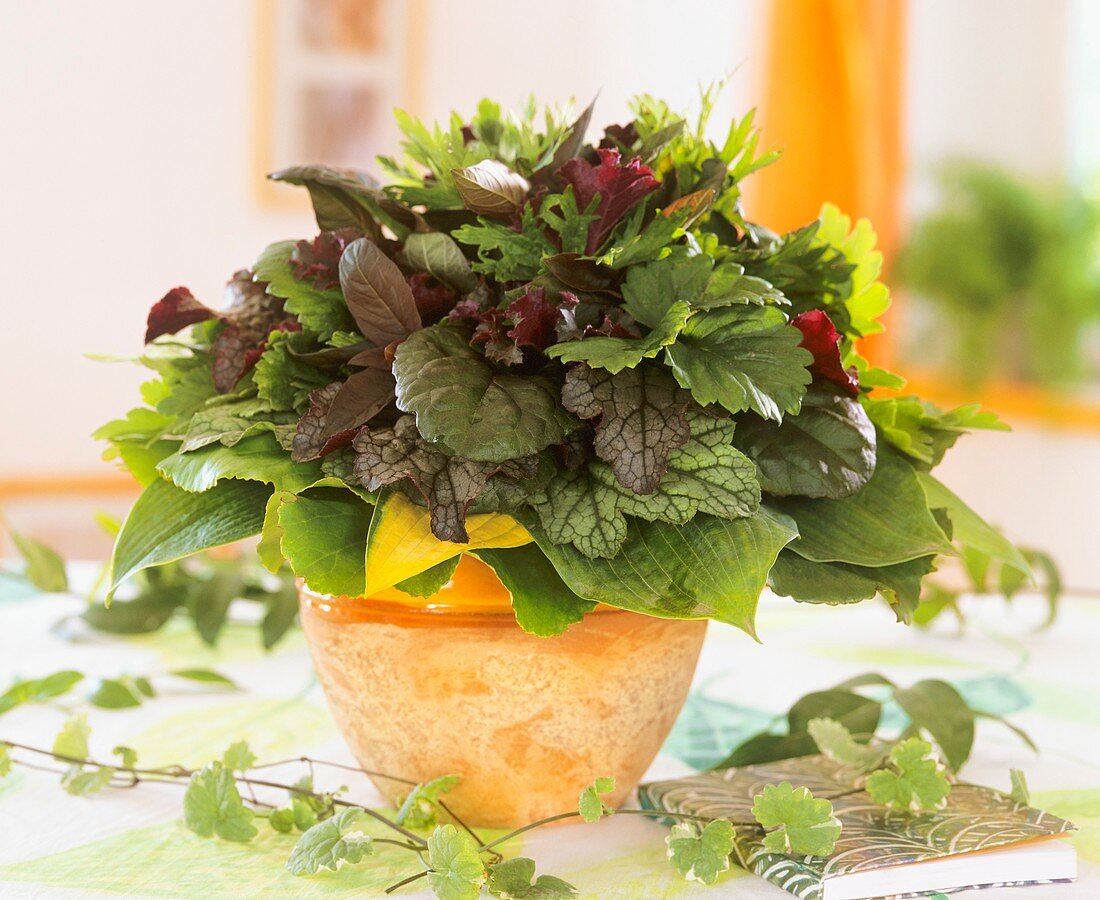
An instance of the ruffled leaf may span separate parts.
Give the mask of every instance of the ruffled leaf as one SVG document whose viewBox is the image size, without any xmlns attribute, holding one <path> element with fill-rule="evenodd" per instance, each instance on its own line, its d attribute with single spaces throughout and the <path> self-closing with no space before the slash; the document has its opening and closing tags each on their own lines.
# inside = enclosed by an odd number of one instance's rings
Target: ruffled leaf
<svg viewBox="0 0 1100 900">
<path fill-rule="evenodd" d="M 768 784 L 755 796 L 752 809 L 753 815 L 762 826 L 769 830 L 763 841 L 764 848 L 770 852 L 794 856 L 826 856 L 832 853 L 842 829 L 841 822 L 834 816 L 831 801 L 814 797 L 805 786 L 794 788 L 789 781 L 777 784 Z"/>
<path fill-rule="evenodd" d="M 559 169 L 558 176 L 563 182 L 572 185 L 578 208 L 587 210 L 593 199 L 598 195 L 599 201 L 596 211 L 597 219 L 591 224 L 585 249 L 586 255 L 593 255 L 603 244 L 617 223 L 639 202 L 659 186 L 651 169 L 636 158 L 623 165 L 617 149 L 598 149 L 599 164 L 593 165 L 583 158 L 572 159 Z"/>
<path fill-rule="evenodd" d="M 196 299 L 187 287 L 176 287 L 171 290 L 152 307 L 148 315 L 146 332 L 144 340 L 146 344 L 165 334 L 173 334 L 193 324 L 220 317 L 218 313 Z"/>
<path fill-rule="evenodd" d="M 830 382 L 854 398 L 859 395 L 859 386 L 857 372 L 854 366 L 846 370 L 841 361 L 839 345 L 842 337 L 836 329 L 827 314 L 821 310 L 811 310 L 795 316 L 791 321 L 791 325 L 801 331 L 803 336 L 801 346 L 812 354 L 813 358 L 810 369 L 816 383 Z"/>
<path fill-rule="evenodd" d="M 547 354 L 564 362 L 585 362 L 591 367 L 604 369 L 613 374 L 635 367 L 644 359 L 656 357 L 662 349 L 671 346 L 685 329 L 692 311 L 685 302 L 677 302 L 672 304 L 654 328 L 646 336 L 639 338 L 592 336 L 560 343 L 548 348 Z"/>
</svg>

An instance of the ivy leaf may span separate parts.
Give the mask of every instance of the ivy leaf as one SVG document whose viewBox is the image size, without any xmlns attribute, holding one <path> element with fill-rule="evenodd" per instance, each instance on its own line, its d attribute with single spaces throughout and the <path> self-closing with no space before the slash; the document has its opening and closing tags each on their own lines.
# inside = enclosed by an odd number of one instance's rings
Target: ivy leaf
<svg viewBox="0 0 1100 900">
<path fill-rule="evenodd" d="M 477 844 L 468 834 L 459 831 L 451 824 L 436 827 L 428 839 L 428 857 L 432 868 L 427 877 L 431 888 L 440 900 L 476 900 L 486 879 L 486 873 L 478 852 Z"/>
<path fill-rule="evenodd" d="M 1010 779 L 1011 787 L 1009 795 L 1010 799 L 1019 804 L 1026 806 L 1030 804 L 1030 793 L 1024 772 L 1016 768 L 1010 768 Z M 4 773 L 0 770 L 0 776 Z"/>
<path fill-rule="evenodd" d="M 372 242 L 364 238 L 349 244 L 341 257 L 339 268 L 341 289 L 349 310 L 364 337 L 380 348 L 401 339 L 421 328 L 421 321 L 411 289 L 398 267 Z"/>
<path fill-rule="evenodd" d="M 927 741 L 914 737 L 900 742 L 891 749 L 889 761 L 892 768 L 875 771 L 868 777 L 865 789 L 874 802 L 895 810 L 904 810 L 916 813 L 944 808 L 951 786 L 945 774 L 945 767 L 941 764 Z"/>
<path fill-rule="evenodd" d="M 223 767 L 232 772 L 243 772 L 252 768 L 257 763 L 257 758 L 246 741 L 238 741 L 230 745 L 223 754 L 221 760 Z"/>
<path fill-rule="evenodd" d="M 751 409 L 764 418 L 780 421 L 785 413 L 796 413 L 811 377 L 806 367 L 813 357 L 800 347 L 801 333 L 787 323 L 785 315 L 777 308 L 739 305 L 697 314 L 689 320 L 674 344 L 665 350 L 668 362 L 680 384 L 691 391 L 697 402 L 704 406 L 717 402 L 732 413 Z"/>
<path fill-rule="evenodd" d="M 815 798 L 805 786 L 794 788 L 789 781 L 776 784 L 768 784 L 754 798 L 752 813 L 759 823 L 769 830 L 762 844 L 768 852 L 796 856 L 826 856 L 832 853 L 842 829 L 841 823 L 833 814 L 832 804 L 829 800 Z"/>
<path fill-rule="evenodd" d="M 469 333 L 463 329 L 441 324 L 414 333 L 397 348 L 393 368 L 397 381 L 397 405 L 401 410 L 416 413 L 416 428 L 427 441 L 441 442 L 459 457 L 477 461 L 501 462 L 535 453 L 552 444 L 560 443 L 577 425 L 576 419 L 560 408 L 555 387 L 546 379 L 499 372 L 469 344 Z"/>
<path fill-rule="evenodd" d="M 81 766 L 71 766 L 64 773 L 61 780 L 62 787 L 68 793 L 75 796 L 88 796 L 98 792 L 108 785 L 116 770 L 112 767 L 106 766 L 100 766 L 87 769 Z"/>
<path fill-rule="evenodd" d="M 491 894 L 498 896 L 503 900 L 568 900 L 579 895 L 574 886 L 552 875 L 541 875 L 533 881 L 536 868 L 535 860 L 519 857 L 500 862 L 490 867 L 487 887 Z"/>
<path fill-rule="evenodd" d="M 823 755 L 837 763 L 858 768 L 865 771 L 877 767 L 885 756 L 884 751 L 855 741 L 850 732 L 844 725 L 831 718 L 816 717 L 810 720 L 807 726 L 807 731 Z"/>
<path fill-rule="evenodd" d="M 626 519 L 618 509 L 618 498 L 615 490 L 591 478 L 586 470 L 560 471 L 546 486 L 544 490 L 528 499 L 538 516 L 547 538 L 555 544 L 572 544 L 583 556 L 591 558 L 615 558 L 628 535 Z"/>
<path fill-rule="evenodd" d="M 734 828 L 728 820 L 718 819 L 708 823 L 700 830 L 695 823 L 682 823 L 674 825 L 666 839 L 668 857 L 675 869 L 686 879 L 708 885 L 715 884 L 719 874 L 730 869 L 730 858 L 734 845 Z"/>
<path fill-rule="evenodd" d="M 549 637 L 562 633 L 594 608 L 595 603 L 577 596 L 569 589 L 545 555 L 533 543 L 510 549 L 483 549 L 476 552 L 477 557 L 490 566 L 509 592 L 517 622 L 524 631 L 540 636 Z"/>
<path fill-rule="evenodd" d="M 457 243 L 449 235 L 439 232 L 411 233 L 406 240 L 403 249 L 404 257 L 409 266 L 418 271 L 429 274 L 437 280 L 460 294 L 466 294 L 475 288 L 477 280 Z"/>
<path fill-rule="evenodd" d="M 138 755 L 137 751 L 127 746 L 119 745 L 112 749 L 112 754 L 119 757 L 120 761 L 120 766 L 125 769 L 129 769 L 136 766 L 138 759 Z"/>
<path fill-rule="evenodd" d="M 595 433 L 595 449 L 598 456 L 608 462 L 618 481 L 636 494 L 651 494 L 657 489 L 668 466 L 669 453 L 687 442 L 691 434 L 685 414 L 691 399 L 661 367 L 642 367 L 613 374 L 583 366 L 576 366 L 567 372 L 562 393 L 564 407 L 584 419 L 599 419 Z"/>
<path fill-rule="evenodd" d="M 746 416 L 739 422 L 734 443 L 756 463 L 762 490 L 774 495 L 837 499 L 856 493 L 870 480 L 876 465 L 876 437 L 874 427 L 857 401 L 830 392 L 813 389 L 806 393 L 798 415 L 787 416 L 779 424 L 753 416 Z"/>
<path fill-rule="evenodd" d="M 712 274 L 713 262 L 709 257 L 701 254 L 684 259 L 678 256 L 629 268 L 622 290 L 624 300 L 623 306 L 634 319 L 651 328 L 656 327 L 674 302 L 684 302 L 694 309 L 706 290 Z"/>
<path fill-rule="evenodd" d="M 638 366 L 644 359 L 656 357 L 660 351 L 677 341 L 679 335 L 686 330 L 692 312 L 686 303 L 678 302 L 672 304 L 653 330 L 641 338 L 594 336 L 559 343 L 547 349 L 547 355 L 565 362 L 583 362 L 592 367 L 606 370 L 613 374 Z"/>
<path fill-rule="evenodd" d="M 606 816 L 614 815 L 615 810 L 605 802 L 601 795 L 612 793 L 615 789 L 615 778 L 603 776 L 597 778 L 593 783 L 582 790 L 579 797 L 578 810 L 582 819 L 588 823 L 593 823 Z"/>
<path fill-rule="evenodd" d="M 461 781 L 458 775 L 445 775 L 418 784 L 406 795 L 395 816 L 396 823 L 416 830 L 435 826 L 437 812 L 436 805 L 444 794 L 448 793 Z"/>
<path fill-rule="evenodd" d="M 356 807 L 349 807 L 309 828 L 297 842 L 286 864 L 286 869 L 295 875 L 313 875 L 324 869 L 337 870 L 342 862 L 356 864 L 373 852 L 372 839 L 355 829 L 363 812 Z"/>
<path fill-rule="evenodd" d="M 451 171 L 455 186 L 466 208 L 479 215 L 507 218 L 516 213 L 525 202 L 530 186 L 526 179 L 497 160 L 485 159 L 471 166 Z"/>
<path fill-rule="evenodd" d="M 18 680 L 0 696 L 0 715 L 26 702 L 41 702 L 67 693 L 86 677 L 82 673 L 72 670 L 63 670 L 39 679 Z"/>
<path fill-rule="evenodd" d="M 192 774 L 184 797 L 185 824 L 190 830 L 203 837 L 217 836 L 232 842 L 248 842 L 258 833 L 252 822 L 253 812 L 244 806 L 231 772 L 218 761 L 207 764 L 203 769 Z"/>
<path fill-rule="evenodd" d="M 78 760 L 87 758 L 89 754 L 88 741 L 91 731 L 86 715 L 78 714 L 67 720 L 56 737 L 51 750 L 55 755 L 68 758 L 70 760 Z"/>
<path fill-rule="evenodd" d="M 284 241 L 267 246 L 253 267 L 253 276 L 257 281 L 265 283 L 267 292 L 284 300 L 284 309 L 295 316 L 304 328 L 314 333 L 322 340 L 328 340 L 334 333 L 351 330 L 353 321 L 338 285 L 322 288 L 316 286 L 315 281 L 300 279 L 296 274 L 293 262 L 296 246 L 295 241 Z"/>
</svg>

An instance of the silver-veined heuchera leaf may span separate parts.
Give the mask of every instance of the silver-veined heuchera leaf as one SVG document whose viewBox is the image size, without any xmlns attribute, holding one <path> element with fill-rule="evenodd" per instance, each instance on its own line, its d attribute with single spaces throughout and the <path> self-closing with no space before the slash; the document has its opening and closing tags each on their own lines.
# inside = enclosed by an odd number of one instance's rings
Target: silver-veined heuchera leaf
<svg viewBox="0 0 1100 900">
<path fill-rule="evenodd" d="M 914 812 L 928 811 L 943 808 L 952 787 L 946 776 L 946 768 L 939 760 L 928 742 L 914 736 L 892 747 L 889 760 L 891 768 L 874 772 L 867 778 L 866 791 L 874 801 L 889 808 Z"/>
<path fill-rule="evenodd" d="M 695 823 L 681 823 L 673 826 L 666 840 L 668 858 L 675 869 L 686 879 L 708 885 L 714 884 L 720 874 L 730 869 L 730 856 L 733 851 L 734 839 L 734 828 L 728 820 L 720 819 L 708 823 L 702 830 Z"/>
<path fill-rule="evenodd" d="M 842 829 L 841 823 L 833 814 L 832 804 L 829 800 L 815 798 L 805 786 L 795 788 L 789 781 L 776 784 L 768 784 L 754 799 L 752 812 L 757 821 L 768 830 L 763 842 L 764 848 L 770 852 L 795 856 L 826 856 L 832 852 Z"/>
<path fill-rule="evenodd" d="M 529 501 L 537 514 L 547 537 L 556 544 L 571 544 L 587 558 L 610 558 L 616 556 L 627 536 L 627 521 L 618 509 L 618 495 L 614 489 L 592 478 L 586 470 L 560 472 L 546 486 L 544 490 L 531 496 Z"/>
</svg>

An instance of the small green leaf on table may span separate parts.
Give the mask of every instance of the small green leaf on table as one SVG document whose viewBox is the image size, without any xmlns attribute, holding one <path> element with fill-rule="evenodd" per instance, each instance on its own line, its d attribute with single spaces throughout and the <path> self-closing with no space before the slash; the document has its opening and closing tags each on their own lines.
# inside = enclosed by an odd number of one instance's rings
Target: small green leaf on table
<svg viewBox="0 0 1100 900">
<path fill-rule="evenodd" d="M 203 769 L 192 774 L 184 798 L 185 824 L 192 831 L 204 837 L 218 836 L 225 840 L 235 842 L 248 842 L 258 833 L 252 822 L 254 815 L 252 811 L 243 805 L 233 774 L 218 761 L 207 764 Z"/>
<path fill-rule="evenodd" d="M 428 839 L 428 859 L 432 868 L 427 877 L 430 887 L 440 900 L 476 900 L 486 879 L 485 869 L 478 852 L 478 845 L 468 834 L 458 831 L 453 825 L 447 824 L 437 827 Z"/>
<path fill-rule="evenodd" d="M 720 819 L 708 823 L 701 829 L 694 823 L 681 823 L 674 826 L 666 839 L 668 849 L 667 854 L 674 868 L 686 879 L 708 885 L 714 884 L 720 874 L 730 869 L 730 858 L 734 844 L 734 828 L 728 820 Z"/>
<path fill-rule="evenodd" d="M 568 900 L 577 896 L 578 892 L 574 886 L 555 876 L 543 874 L 534 879 L 536 867 L 534 860 L 522 857 L 518 857 L 500 862 L 490 867 L 487 886 L 490 893 L 504 900 Z"/>
<path fill-rule="evenodd" d="M 755 818 L 768 831 L 763 842 L 764 848 L 770 852 L 796 856 L 826 856 L 832 852 L 842 829 L 841 823 L 833 814 L 833 808 L 830 800 L 815 798 L 805 786 L 795 788 L 789 781 L 765 786 L 762 792 L 755 796 L 752 811 Z"/>
<path fill-rule="evenodd" d="M 436 819 L 436 805 L 443 795 L 451 791 L 460 780 L 458 775 L 444 775 L 419 784 L 412 788 L 397 811 L 395 818 L 396 824 L 419 829 L 434 826 Z"/>
<path fill-rule="evenodd" d="M 355 864 L 373 852 L 372 839 L 356 829 L 362 814 L 360 809 L 349 807 L 308 829 L 297 842 L 286 864 L 287 870 L 296 875 L 312 875 L 323 869 L 337 870 L 341 863 Z"/>
<path fill-rule="evenodd" d="M 601 795 L 615 791 L 615 778 L 604 776 L 598 778 L 581 792 L 578 805 L 578 811 L 585 822 L 593 823 L 605 816 L 614 814 L 614 809 L 605 802 Z"/>
<path fill-rule="evenodd" d="M 922 739 L 914 737 L 905 740 L 893 746 L 889 759 L 891 768 L 874 772 L 867 778 L 866 791 L 874 801 L 891 809 L 919 812 L 943 808 L 952 786 L 947 779 L 944 766 L 936 756 L 931 745 Z"/>
</svg>

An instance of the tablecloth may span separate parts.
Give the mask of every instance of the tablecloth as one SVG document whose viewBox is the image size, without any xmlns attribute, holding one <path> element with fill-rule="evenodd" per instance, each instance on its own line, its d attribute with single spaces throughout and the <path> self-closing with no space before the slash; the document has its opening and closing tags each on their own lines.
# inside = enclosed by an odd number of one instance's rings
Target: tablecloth
<svg viewBox="0 0 1100 900">
<path fill-rule="evenodd" d="M 1044 615 L 1040 598 L 971 598 L 964 603 L 969 619 L 963 636 L 946 619 L 927 632 L 901 626 L 882 603 L 826 608 L 765 596 L 758 619 L 761 645 L 729 626 L 711 624 L 689 700 L 648 777 L 672 777 L 711 765 L 740 740 L 765 726 L 800 695 L 871 670 L 904 684 L 931 677 L 948 679 L 975 705 L 1005 716 L 1032 734 L 1042 750 L 1037 757 L 997 722 L 981 722 L 966 779 L 1007 789 L 1009 767 L 1024 768 L 1036 803 L 1076 822 L 1081 874 L 1077 883 L 984 891 L 983 900 L 1004 896 L 1024 900 L 1100 898 L 1100 601 L 1067 600 L 1052 629 L 1035 632 Z M 107 758 L 118 743 L 138 749 L 143 763 L 200 765 L 243 738 L 262 761 L 307 755 L 352 763 L 328 714 L 298 629 L 272 652 L 263 651 L 254 625 L 230 623 L 215 650 L 205 646 L 182 620 L 148 636 L 116 637 L 74 628 L 67 620 L 84 601 L 60 595 L 10 595 L 0 602 L 0 687 L 15 676 L 37 677 L 59 669 L 77 669 L 93 677 L 153 675 L 160 695 L 135 709 L 105 710 L 88 707 L 79 690 L 56 704 L 19 707 L 0 718 L 0 738 L 47 747 L 72 711 L 88 711 L 93 756 Z M 19 768 L 0 783 L 0 897 L 130 896 L 215 898 L 380 896 L 383 887 L 417 870 L 404 851 L 379 852 L 365 864 L 313 877 L 295 877 L 281 868 L 295 839 L 264 826 L 251 844 L 196 837 L 182 823 L 181 786 L 156 784 L 74 798 L 61 789 L 56 775 Z M 575 883 L 582 897 L 649 898 L 781 898 L 789 895 L 751 875 L 734 869 L 711 888 L 683 881 L 667 865 L 663 827 L 640 817 L 619 817 L 593 825 L 558 826 L 526 835 L 507 850 L 536 858 L 541 870 Z M 161 674 L 188 666 L 214 668 L 238 682 L 241 691 L 218 691 Z M 371 788 L 355 774 L 317 770 L 320 786 L 347 784 L 355 800 L 378 802 Z M 266 774 L 293 781 L 301 767 L 289 766 Z M 401 896 L 431 896 L 411 888 Z"/>
</svg>

